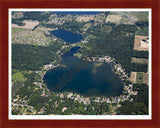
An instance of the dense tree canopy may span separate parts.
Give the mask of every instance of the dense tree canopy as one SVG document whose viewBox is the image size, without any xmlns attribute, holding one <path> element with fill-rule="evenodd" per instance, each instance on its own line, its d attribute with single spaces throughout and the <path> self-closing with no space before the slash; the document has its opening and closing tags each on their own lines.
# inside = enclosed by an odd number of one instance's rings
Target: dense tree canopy
<svg viewBox="0 0 160 128">
<path fill-rule="evenodd" d="M 48 64 L 53 61 L 57 59 L 56 51 L 59 49 L 59 44 L 54 43 L 53 47 L 47 47 L 37 46 L 29 45 L 23 44 L 25 45 L 16 44 L 12 44 L 12 67 L 13 69 L 26 70 L 38 70 L 42 68 L 45 64 Z"/>
<path fill-rule="evenodd" d="M 144 84 L 134 84 L 133 86 L 133 90 L 136 91 L 138 91 L 138 95 L 134 96 L 132 96 L 133 100 L 134 101 L 128 101 L 128 100 L 120 104 L 122 105 L 121 107 L 117 109 L 118 114 L 121 115 L 144 115 L 148 114 L 148 86 Z"/>
<path fill-rule="evenodd" d="M 131 71 L 146 72 L 148 67 L 146 64 L 135 64 L 131 63 L 131 59 L 132 57 L 143 58 L 148 58 L 148 52 L 146 51 L 137 51 L 133 50 L 134 44 L 134 36 L 135 32 L 137 29 L 135 25 L 119 25 L 115 26 L 114 24 L 111 24 L 112 29 L 110 33 L 109 33 L 105 31 L 100 27 L 94 26 L 88 29 L 90 30 L 87 31 L 89 35 L 90 34 L 94 35 L 97 38 L 93 39 L 91 39 L 90 38 L 89 43 L 86 44 L 90 47 L 90 51 L 92 51 L 92 49 L 95 49 L 94 52 L 90 52 L 93 53 L 88 55 L 89 56 L 93 56 L 100 55 L 100 56 L 104 55 L 108 55 L 116 59 L 117 62 L 121 64 L 123 68 L 125 68 L 126 71 L 129 75 Z M 86 48 L 82 49 L 79 51 L 85 55 L 89 52 L 88 49 L 84 49 Z"/>
</svg>

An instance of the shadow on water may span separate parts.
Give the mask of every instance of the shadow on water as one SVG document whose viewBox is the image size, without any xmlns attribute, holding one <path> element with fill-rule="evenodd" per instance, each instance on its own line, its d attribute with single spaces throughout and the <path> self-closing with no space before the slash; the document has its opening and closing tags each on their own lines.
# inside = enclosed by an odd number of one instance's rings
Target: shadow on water
<svg viewBox="0 0 160 128">
<path fill-rule="evenodd" d="M 112 72 L 112 68 L 109 64 L 105 63 L 97 64 L 92 62 L 88 62 L 86 66 L 78 73 L 74 71 L 71 74 L 71 72 L 74 68 L 76 66 L 80 63 L 81 60 L 73 56 L 73 54 L 77 52 L 80 47 L 74 47 L 66 54 L 61 56 L 62 59 L 61 64 L 67 66 L 63 67 L 58 67 L 50 70 L 46 73 L 44 77 L 44 81 L 48 88 L 54 91 L 56 90 L 57 92 L 57 86 L 59 86 L 58 90 L 59 92 L 68 91 L 79 93 L 85 96 L 117 96 L 121 94 L 123 89 L 122 83 L 121 79 Z M 67 81 L 63 79 L 64 74 L 69 74 L 66 76 Z"/>
</svg>

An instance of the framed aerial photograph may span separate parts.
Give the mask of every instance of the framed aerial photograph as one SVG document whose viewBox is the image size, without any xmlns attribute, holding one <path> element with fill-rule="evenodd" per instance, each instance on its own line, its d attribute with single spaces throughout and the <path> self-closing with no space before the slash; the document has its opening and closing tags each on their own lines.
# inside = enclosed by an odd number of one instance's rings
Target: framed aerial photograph
<svg viewBox="0 0 160 128">
<path fill-rule="evenodd" d="M 143 127 L 148 128 L 153 127 L 158 128 L 160 125 L 159 121 L 160 115 L 159 107 L 160 107 L 159 95 L 160 91 L 159 82 L 159 51 L 158 26 L 159 18 L 158 1 L 154 0 L 142 1 L 113 1 L 115 2 L 95 1 L 91 2 L 90 0 L 85 1 L 81 0 L 75 2 L 62 0 L 49 2 L 38 2 L 33 0 L 33 3 L 21 2 L 17 0 L 16 4 L 13 2 L 1 2 L 0 8 L 4 13 L 0 12 L 1 21 L 0 22 L 0 34 L 1 32 L 0 53 L 1 57 L 0 64 L 1 78 L 0 97 L 0 127 L 5 128 L 12 128 L 39 127 L 37 128 L 52 127 L 60 128 L 69 127 L 96 127 Z"/>
<path fill-rule="evenodd" d="M 9 34 L 10 64 L 9 69 L 10 73 L 9 88 L 9 115 L 10 119 L 98 119 L 151 119 L 151 60 L 151 9 L 9 9 Z"/>
</svg>

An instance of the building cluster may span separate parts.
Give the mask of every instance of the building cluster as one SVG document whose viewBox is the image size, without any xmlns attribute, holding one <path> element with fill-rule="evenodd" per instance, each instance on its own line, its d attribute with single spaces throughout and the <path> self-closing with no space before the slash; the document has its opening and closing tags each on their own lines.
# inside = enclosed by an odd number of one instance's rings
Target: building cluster
<svg viewBox="0 0 160 128">
<path fill-rule="evenodd" d="M 49 18 L 49 19 L 48 23 L 51 24 L 61 25 L 65 23 L 67 21 L 72 21 L 73 20 L 73 16 L 69 14 L 64 16 L 59 15 L 61 16 L 58 15 L 58 14 L 52 14 Z"/>
<path fill-rule="evenodd" d="M 21 12 L 14 12 L 12 16 L 12 18 L 17 19 L 21 18 L 22 16 L 23 18 L 23 13 Z"/>
<path fill-rule="evenodd" d="M 52 14 L 49 18 L 49 19 L 48 23 L 51 24 L 61 25 L 69 21 L 74 21 L 72 20 L 79 22 L 93 22 L 97 24 L 98 23 L 104 23 L 105 21 L 106 16 L 105 15 L 104 13 L 99 13 L 101 14 L 89 14 L 85 15 L 73 14 L 75 15 L 67 14 L 60 15 L 58 14 Z"/>
<path fill-rule="evenodd" d="M 26 44 L 32 44 L 45 46 L 50 44 L 49 43 L 45 37 L 41 33 L 33 31 L 23 31 L 25 32 L 20 32 L 16 34 L 13 34 L 12 37 L 12 41 L 13 43 Z"/>
</svg>

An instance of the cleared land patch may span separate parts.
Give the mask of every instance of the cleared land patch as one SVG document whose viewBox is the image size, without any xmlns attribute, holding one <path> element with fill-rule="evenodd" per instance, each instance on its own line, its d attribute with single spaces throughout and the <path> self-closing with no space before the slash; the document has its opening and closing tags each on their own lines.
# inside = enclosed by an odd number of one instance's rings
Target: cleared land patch
<svg viewBox="0 0 160 128">
<path fill-rule="evenodd" d="M 129 12 L 124 11 L 126 12 L 111 12 L 117 14 L 121 14 L 129 16 L 129 18 L 133 20 L 134 22 L 137 21 L 148 21 L 148 16 L 149 16 L 148 12 L 133 12 L 127 11 Z"/>
<path fill-rule="evenodd" d="M 90 23 L 86 23 L 88 24 L 85 24 L 81 30 L 86 31 L 90 28 L 92 24 Z"/>
<path fill-rule="evenodd" d="M 105 21 L 107 24 L 107 22 L 111 22 L 119 24 L 121 20 L 122 16 L 114 14 L 110 15 L 108 15 Z"/>
<path fill-rule="evenodd" d="M 148 36 L 149 28 L 147 27 L 143 27 L 145 28 L 140 28 L 136 31 L 136 35 L 143 36 Z"/>
<path fill-rule="evenodd" d="M 137 78 L 136 79 L 137 81 L 135 82 L 139 83 L 143 83 L 148 85 L 149 81 L 148 83 L 148 73 L 140 72 L 137 73 Z"/>
<path fill-rule="evenodd" d="M 21 28 L 32 29 L 37 25 L 40 23 L 37 21 L 24 20 L 24 21 L 22 22 L 26 24 L 23 26 L 19 26 L 16 24 L 12 24 L 12 27 Z"/>
<path fill-rule="evenodd" d="M 26 79 L 22 73 L 23 72 L 17 71 L 19 70 L 11 69 L 13 70 L 12 73 L 12 96 L 14 96 L 16 92 L 17 92 L 19 88 L 23 86 Z"/>
<path fill-rule="evenodd" d="M 130 78 L 133 83 L 138 83 L 141 84 L 139 83 L 147 84 L 148 86 L 149 82 L 149 74 L 148 73 L 140 72 L 131 72 L 131 74 Z"/>
<path fill-rule="evenodd" d="M 135 63 L 148 64 L 148 59 L 141 58 L 137 58 L 133 57 L 132 58 L 131 62 L 134 63 Z"/>
<path fill-rule="evenodd" d="M 135 35 L 134 44 L 134 50 L 141 51 L 148 51 L 149 47 L 149 43 L 148 36 L 141 36 Z"/>
<path fill-rule="evenodd" d="M 34 31 L 43 32 L 44 33 L 53 29 L 50 28 L 47 28 L 43 26 L 43 28 L 41 25 L 37 27 Z"/>
<path fill-rule="evenodd" d="M 25 44 L 40 45 L 44 46 L 49 45 L 49 44 L 51 41 L 51 39 L 46 37 L 43 33 L 44 32 L 32 31 L 28 29 L 16 28 L 12 28 L 12 43 Z"/>
<path fill-rule="evenodd" d="M 12 35 L 18 33 L 26 31 L 32 31 L 29 29 L 20 28 L 12 27 L 12 28 Z"/>
<path fill-rule="evenodd" d="M 137 79 L 136 75 L 137 77 L 137 72 L 131 72 L 130 78 L 133 83 L 136 83 L 136 77 Z"/>
<path fill-rule="evenodd" d="M 149 16 L 148 12 L 127 12 L 129 15 L 138 19 L 138 21 L 148 21 L 148 16 Z"/>
<path fill-rule="evenodd" d="M 12 79 L 15 81 L 25 81 L 25 79 L 22 73 L 18 71 L 12 75 Z"/>
</svg>

